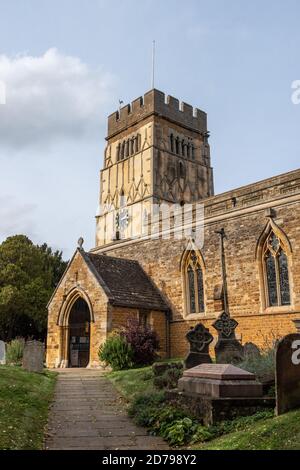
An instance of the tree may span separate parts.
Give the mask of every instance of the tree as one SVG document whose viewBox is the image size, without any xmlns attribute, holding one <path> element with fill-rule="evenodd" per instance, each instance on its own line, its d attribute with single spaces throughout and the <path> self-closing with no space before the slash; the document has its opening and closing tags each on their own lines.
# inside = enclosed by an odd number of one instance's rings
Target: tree
<svg viewBox="0 0 300 470">
<path fill-rule="evenodd" d="M 46 306 L 68 263 L 62 260 L 62 253 L 58 251 L 53 252 L 46 244 L 40 245 L 34 245 L 30 239 L 22 234 L 7 238 L 0 246 L 0 338 L 7 342 L 17 336 L 30 337 L 43 340 L 46 334 L 47 320 L 47 311 Z"/>
</svg>

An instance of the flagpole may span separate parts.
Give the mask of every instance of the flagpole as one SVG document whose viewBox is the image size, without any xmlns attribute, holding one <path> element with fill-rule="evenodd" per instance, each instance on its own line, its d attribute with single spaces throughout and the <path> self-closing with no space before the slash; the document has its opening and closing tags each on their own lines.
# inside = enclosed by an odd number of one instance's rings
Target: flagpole
<svg viewBox="0 0 300 470">
<path fill-rule="evenodd" d="M 151 89 L 154 89 L 154 85 L 155 71 L 155 40 L 153 40 L 152 47 L 152 68 L 151 85 Z"/>
</svg>

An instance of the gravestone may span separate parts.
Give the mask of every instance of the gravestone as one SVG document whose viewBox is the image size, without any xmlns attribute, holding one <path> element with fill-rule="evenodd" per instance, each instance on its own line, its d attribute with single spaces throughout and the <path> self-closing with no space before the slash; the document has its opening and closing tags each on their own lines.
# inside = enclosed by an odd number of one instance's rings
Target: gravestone
<svg viewBox="0 0 300 470">
<path fill-rule="evenodd" d="M 278 342 L 276 350 L 276 368 L 275 372 L 276 394 L 276 414 L 280 415 L 288 411 L 296 408 L 300 408 L 300 333 L 294 333 L 286 336 Z"/>
<path fill-rule="evenodd" d="M 44 362 L 44 343 L 37 341 L 27 341 L 25 344 L 23 356 L 23 368 L 31 372 L 36 372 L 40 373 L 43 372 Z"/>
<path fill-rule="evenodd" d="M 243 345 L 244 358 L 247 359 L 252 359 L 259 358 L 261 357 L 261 353 L 259 348 L 253 343 L 252 342 L 248 342 Z"/>
<path fill-rule="evenodd" d="M 0 340 L 0 365 L 2 365 L 6 364 L 6 346 L 4 341 Z"/>
<path fill-rule="evenodd" d="M 240 362 L 243 358 L 243 347 L 240 343 L 235 336 L 235 330 L 238 325 L 237 321 L 229 316 L 226 312 L 223 312 L 212 325 L 218 332 L 218 341 L 215 347 L 216 362 L 220 364 L 236 363 Z"/>
<path fill-rule="evenodd" d="M 210 363 L 212 362 L 211 358 L 209 354 L 209 344 L 213 341 L 213 337 L 207 328 L 203 324 L 199 323 L 186 334 L 186 338 L 190 345 L 190 351 L 185 360 L 185 368 L 188 369 L 200 364 L 205 363 Z"/>
<path fill-rule="evenodd" d="M 247 371 L 241 369 L 230 364 L 202 364 L 183 372 L 183 377 L 178 382 L 178 390 L 188 394 L 196 394 L 212 398 L 223 398 L 262 397 L 262 385 L 255 380 L 255 375 Z"/>
</svg>

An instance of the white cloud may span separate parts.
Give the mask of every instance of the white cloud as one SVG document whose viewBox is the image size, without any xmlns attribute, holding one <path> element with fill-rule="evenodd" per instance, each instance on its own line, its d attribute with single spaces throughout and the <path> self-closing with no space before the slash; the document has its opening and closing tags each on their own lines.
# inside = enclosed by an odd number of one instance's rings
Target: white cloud
<svg viewBox="0 0 300 470">
<path fill-rule="evenodd" d="M 99 135 L 99 127 L 105 123 L 107 105 L 112 99 L 112 95 L 115 84 L 115 78 L 102 70 L 93 70 L 78 58 L 62 54 L 56 49 L 49 49 L 44 55 L 37 57 L 26 55 L 19 55 L 15 57 L 0 55 L 0 78 L 6 85 L 6 104 L 0 107 L 0 146 L 14 149 L 18 149 L 34 145 L 47 145 L 55 143 L 59 140 L 78 139 L 86 136 Z"/>
</svg>

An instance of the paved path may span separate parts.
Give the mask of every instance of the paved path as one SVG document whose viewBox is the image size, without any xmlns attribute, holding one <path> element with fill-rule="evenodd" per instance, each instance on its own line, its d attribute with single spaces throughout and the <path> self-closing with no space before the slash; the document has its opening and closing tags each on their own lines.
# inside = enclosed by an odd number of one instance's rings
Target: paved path
<svg viewBox="0 0 300 470">
<path fill-rule="evenodd" d="M 132 449 L 155 450 L 168 448 L 165 442 L 157 437 L 149 436 L 146 430 L 135 425 L 127 415 L 119 395 L 109 380 L 98 370 L 80 369 L 66 369 L 59 372 L 54 399 L 50 412 L 45 448 L 51 450 L 58 449 L 62 450 L 73 449 L 119 450 Z"/>
</svg>

